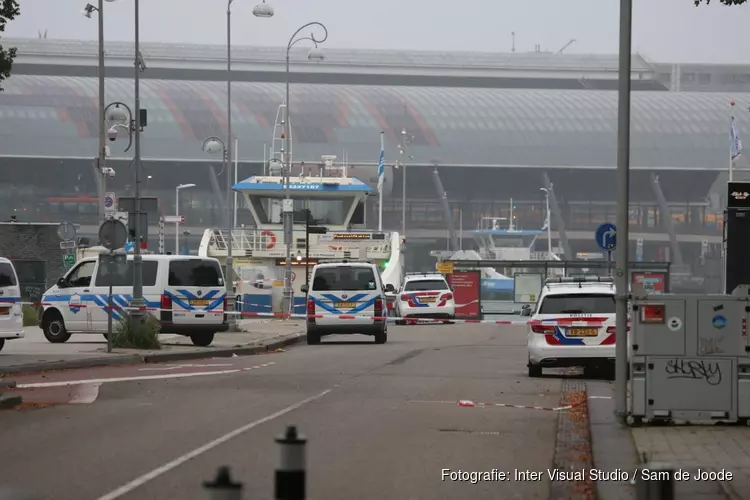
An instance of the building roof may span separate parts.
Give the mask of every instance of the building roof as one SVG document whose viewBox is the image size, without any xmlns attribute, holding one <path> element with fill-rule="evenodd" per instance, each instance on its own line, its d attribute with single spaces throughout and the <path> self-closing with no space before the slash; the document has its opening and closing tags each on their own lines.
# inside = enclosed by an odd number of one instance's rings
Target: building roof
<svg viewBox="0 0 750 500">
<path fill-rule="evenodd" d="M 321 62 L 309 62 L 306 57 L 309 48 L 299 47 L 292 49 L 291 58 L 296 72 L 424 74 L 431 75 L 473 75 L 524 74 L 535 73 L 545 76 L 555 75 L 559 77 L 567 74 L 569 78 L 616 77 L 618 69 L 618 55 L 584 54 L 557 54 L 549 52 L 533 52 L 527 53 L 418 51 L 324 48 L 325 60 Z M 97 66 L 98 44 L 96 40 L 71 40 L 4 38 L 4 44 L 18 48 L 17 64 L 37 64 L 87 66 Z M 194 69 L 226 71 L 226 46 L 167 43 L 140 43 L 140 51 L 149 68 Z M 251 70 L 262 71 L 274 69 L 282 73 L 285 69 L 285 47 L 232 46 L 233 69 L 237 71 Z M 131 42 L 105 42 L 105 53 L 108 67 L 133 67 L 134 47 Z M 632 56 L 632 73 L 639 79 L 651 78 L 652 67 L 638 54 Z"/>
<path fill-rule="evenodd" d="M 413 136 L 408 151 L 412 164 L 549 167 L 561 166 L 609 168 L 616 164 L 617 92 L 587 91 L 347 86 L 298 84 L 291 87 L 292 135 L 295 161 L 318 162 L 322 155 L 346 153 L 350 164 L 377 164 L 380 147 L 380 131 L 385 131 L 387 165 L 398 159 L 397 144 L 403 127 Z M 728 161 L 729 99 L 736 99 L 740 132 L 745 125 L 750 94 L 634 92 L 632 98 L 632 166 L 636 168 L 725 169 Z M 94 158 L 97 150 L 97 78 L 16 75 L 5 82 L 5 91 L 0 94 L 0 155 Z M 148 109 L 148 124 L 142 135 L 143 158 L 188 161 L 208 158 L 201 150 L 202 141 L 210 135 L 226 136 L 225 123 L 226 84 L 219 82 L 144 80 L 141 84 L 141 107 Z M 271 144 L 277 109 L 285 93 L 283 84 L 239 82 L 233 85 L 233 133 L 238 137 L 240 161 L 262 161 Z M 109 78 L 106 83 L 107 99 L 133 103 L 133 81 Z M 129 157 L 133 152 L 123 153 L 124 141 L 110 143 L 113 156 Z"/>
</svg>

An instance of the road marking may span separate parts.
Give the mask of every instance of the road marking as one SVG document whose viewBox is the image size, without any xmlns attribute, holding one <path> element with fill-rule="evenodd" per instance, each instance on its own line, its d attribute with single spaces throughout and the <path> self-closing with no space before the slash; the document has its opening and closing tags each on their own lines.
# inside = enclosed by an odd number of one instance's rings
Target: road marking
<svg viewBox="0 0 750 500">
<path fill-rule="evenodd" d="M 162 367 L 139 368 L 139 371 L 164 371 L 173 370 L 181 368 L 194 368 L 217 367 L 221 367 L 234 366 L 230 363 L 225 363 L 223 364 L 184 364 Z"/>
<path fill-rule="evenodd" d="M 96 383 L 92 384 L 87 384 L 81 385 L 76 394 L 69 402 L 69 404 L 90 404 L 96 401 L 98 397 L 99 393 L 99 388 L 101 384 Z"/>
<path fill-rule="evenodd" d="M 273 361 L 262 365 L 255 366 L 250 368 L 225 370 L 205 372 L 201 372 L 178 374 L 166 374 L 126 377 L 63 381 L 49 382 L 18 384 L 16 387 L 20 389 L 31 388 L 37 388 L 58 387 L 74 385 L 111 383 L 150 380 L 171 379 L 192 377 L 218 375 L 238 373 L 252 369 L 268 366 L 275 364 Z"/>
<path fill-rule="evenodd" d="M 258 426 L 275 419 L 300 408 L 323 397 L 333 391 L 334 388 L 329 388 L 318 394 L 295 403 L 275 413 L 249 423 L 228 433 L 165 464 L 98 498 L 97 500 L 115 500 L 127 494 L 149 482 L 178 467 L 188 461 L 201 455 L 238 436 Z"/>
</svg>

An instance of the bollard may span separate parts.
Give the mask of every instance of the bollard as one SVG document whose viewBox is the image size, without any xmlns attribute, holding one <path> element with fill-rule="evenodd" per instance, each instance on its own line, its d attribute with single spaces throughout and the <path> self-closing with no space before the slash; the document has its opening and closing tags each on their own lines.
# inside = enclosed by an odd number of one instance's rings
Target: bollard
<svg viewBox="0 0 750 500">
<path fill-rule="evenodd" d="M 295 426 L 289 426 L 284 434 L 276 438 L 276 442 L 280 445 L 280 464 L 275 475 L 275 500 L 305 500 L 306 475 L 305 450 L 306 439 L 298 434 Z"/>
<path fill-rule="evenodd" d="M 675 481 L 674 477 L 675 473 L 674 468 L 668 465 L 662 464 L 650 464 L 643 468 L 649 470 L 649 477 L 653 477 L 653 480 L 644 480 L 639 476 L 636 481 L 637 500 L 674 500 L 675 496 Z"/>
<path fill-rule="evenodd" d="M 210 492 L 208 496 L 209 500 L 242 500 L 242 491 L 243 487 L 242 483 L 236 483 L 232 481 L 228 467 L 223 466 L 218 469 L 216 477 L 213 481 L 207 481 L 203 483 L 204 489 Z"/>
</svg>

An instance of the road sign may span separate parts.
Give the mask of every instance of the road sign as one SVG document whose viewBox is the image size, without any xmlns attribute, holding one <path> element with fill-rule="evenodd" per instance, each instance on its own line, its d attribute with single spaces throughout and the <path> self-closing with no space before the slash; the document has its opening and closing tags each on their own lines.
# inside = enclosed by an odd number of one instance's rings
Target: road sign
<svg viewBox="0 0 750 500">
<path fill-rule="evenodd" d="M 67 222 L 63 222 L 59 225 L 57 233 L 60 239 L 64 241 L 69 241 L 74 240 L 77 233 L 76 227 L 72 223 L 65 221 Z"/>
<path fill-rule="evenodd" d="M 617 243 L 616 238 L 616 227 L 614 223 L 606 222 L 597 227 L 595 234 L 595 240 L 598 246 L 603 250 L 609 252 L 614 251 Z"/>
<path fill-rule="evenodd" d="M 436 266 L 437 267 L 437 271 L 442 274 L 452 274 L 454 271 L 454 264 L 451 262 L 438 262 Z"/>
<path fill-rule="evenodd" d="M 110 214 L 114 213 L 116 209 L 115 202 L 116 198 L 116 194 L 113 192 L 106 192 L 104 199 L 104 207 L 105 213 Z"/>
<path fill-rule="evenodd" d="M 76 242 L 67 240 L 65 241 L 60 242 L 60 249 L 65 250 L 75 249 L 76 247 Z"/>
<path fill-rule="evenodd" d="M 114 219 L 111 219 L 103 222 L 99 229 L 99 239 L 101 244 L 107 249 L 112 250 L 122 248 L 127 241 L 128 231 L 125 225 L 121 222 Z"/>
<path fill-rule="evenodd" d="M 68 254 L 63 255 L 63 264 L 66 269 L 68 269 L 72 267 L 75 263 L 76 262 L 76 258 L 75 254 L 70 253 Z"/>
<path fill-rule="evenodd" d="M 180 215 L 168 215 L 164 216 L 164 222 L 167 223 L 181 223 L 185 222 L 185 217 Z"/>
</svg>

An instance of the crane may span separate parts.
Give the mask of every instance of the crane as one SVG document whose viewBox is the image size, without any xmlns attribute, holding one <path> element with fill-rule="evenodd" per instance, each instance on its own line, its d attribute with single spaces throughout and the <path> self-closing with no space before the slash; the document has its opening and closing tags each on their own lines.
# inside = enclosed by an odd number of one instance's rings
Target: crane
<svg viewBox="0 0 750 500">
<path fill-rule="evenodd" d="M 562 53 L 566 49 L 578 40 L 575 39 L 571 39 L 561 48 L 557 51 L 556 55 L 558 55 Z"/>
</svg>

